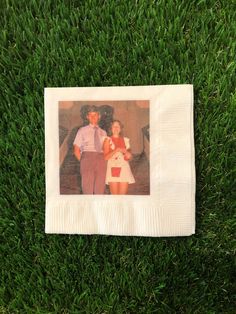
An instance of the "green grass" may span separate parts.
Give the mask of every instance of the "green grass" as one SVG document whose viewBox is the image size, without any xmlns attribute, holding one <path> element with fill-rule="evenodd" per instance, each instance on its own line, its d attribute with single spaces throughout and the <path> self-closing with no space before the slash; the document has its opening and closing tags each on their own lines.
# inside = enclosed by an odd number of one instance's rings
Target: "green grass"
<svg viewBox="0 0 236 314">
<path fill-rule="evenodd" d="M 234 166 L 233 131 L 236 121 L 235 77 L 236 69 L 235 59 L 236 7 L 232 0 L 186 1 L 128 1 L 72 1 L 0 0 L 1 50 L 0 64 L 1 110 L 0 206 L 1 210 L 1 233 L 2 237 L 0 266 L 1 272 L 0 313 L 175 313 L 233 313 L 236 300 L 233 277 L 235 270 L 234 258 L 235 244 L 233 233 L 235 222 L 233 217 Z M 194 118 L 197 179 L 196 200 L 196 234 L 190 237 L 173 238 L 44 235 L 45 186 L 44 181 L 44 130 L 43 87 L 171 84 L 189 83 L 194 84 L 195 99 Z"/>
</svg>

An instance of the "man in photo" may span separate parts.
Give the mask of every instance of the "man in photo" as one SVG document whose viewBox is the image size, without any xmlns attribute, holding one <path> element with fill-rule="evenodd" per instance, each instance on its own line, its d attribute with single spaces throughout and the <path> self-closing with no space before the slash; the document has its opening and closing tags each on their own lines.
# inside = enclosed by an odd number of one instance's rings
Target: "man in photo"
<svg viewBox="0 0 236 314">
<path fill-rule="evenodd" d="M 105 194 L 105 183 L 107 162 L 104 158 L 102 148 L 104 137 L 108 136 L 107 135 L 106 131 L 100 128 L 98 124 L 100 118 L 100 114 L 96 106 L 90 106 L 88 110 L 87 117 L 89 124 L 85 126 L 80 128 L 77 133 L 73 145 L 74 149 L 74 153 L 76 157 L 80 162 L 80 170 L 82 185 L 82 190 L 83 194 Z"/>
</svg>

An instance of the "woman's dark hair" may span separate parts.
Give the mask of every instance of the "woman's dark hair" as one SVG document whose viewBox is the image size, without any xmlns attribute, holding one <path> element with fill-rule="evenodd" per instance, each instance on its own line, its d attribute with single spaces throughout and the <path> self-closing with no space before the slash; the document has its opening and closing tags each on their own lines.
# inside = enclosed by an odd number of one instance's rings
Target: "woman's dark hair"
<svg viewBox="0 0 236 314">
<path fill-rule="evenodd" d="M 108 135 L 111 136 L 112 134 L 112 126 L 116 121 L 120 126 L 120 130 L 121 128 L 120 135 L 121 136 L 123 136 L 123 129 L 124 127 L 121 121 L 117 119 L 116 119 L 112 121 L 111 121 L 108 132 Z"/>
</svg>

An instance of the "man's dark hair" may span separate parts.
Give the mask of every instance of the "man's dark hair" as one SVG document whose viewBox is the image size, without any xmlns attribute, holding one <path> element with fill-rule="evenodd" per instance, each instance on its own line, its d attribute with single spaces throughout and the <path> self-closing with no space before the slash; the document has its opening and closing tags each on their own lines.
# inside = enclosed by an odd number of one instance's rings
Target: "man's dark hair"
<svg viewBox="0 0 236 314">
<path fill-rule="evenodd" d="M 80 110 L 80 114 L 83 121 L 83 126 L 87 125 L 88 123 L 88 121 L 87 116 L 89 112 L 99 112 L 98 107 L 97 107 L 94 105 L 83 105 Z"/>
<path fill-rule="evenodd" d="M 89 112 L 96 112 L 100 113 L 100 111 L 98 109 L 95 105 L 92 105 L 88 107 L 87 115 Z"/>
</svg>

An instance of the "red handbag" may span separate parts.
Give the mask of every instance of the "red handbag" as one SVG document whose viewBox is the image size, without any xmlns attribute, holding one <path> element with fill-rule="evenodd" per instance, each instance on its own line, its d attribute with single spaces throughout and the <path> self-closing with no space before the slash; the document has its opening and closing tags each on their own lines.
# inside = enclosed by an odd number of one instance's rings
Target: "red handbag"
<svg viewBox="0 0 236 314">
<path fill-rule="evenodd" d="M 111 171 L 112 177 L 119 177 L 120 176 L 121 168 L 122 167 L 111 167 Z"/>
</svg>

